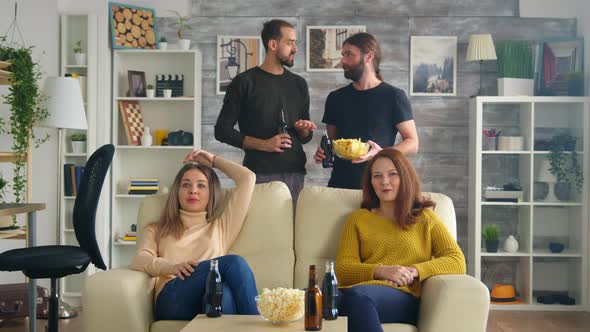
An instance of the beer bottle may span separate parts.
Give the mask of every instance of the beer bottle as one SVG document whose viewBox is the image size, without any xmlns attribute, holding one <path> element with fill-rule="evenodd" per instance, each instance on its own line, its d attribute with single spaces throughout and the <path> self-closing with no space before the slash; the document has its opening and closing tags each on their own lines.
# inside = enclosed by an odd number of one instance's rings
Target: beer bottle
<svg viewBox="0 0 590 332">
<path fill-rule="evenodd" d="M 306 331 L 317 331 L 321 330 L 322 326 L 322 294 L 318 286 L 317 282 L 316 265 L 310 265 L 309 272 L 308 286 L 305 292 L 305 323 L 304 323 Z"/>
<path fill-rule="evenodd" d="M 283 107 L 282 109 L 281 107 L 281 111 L 280 118 L 278 124 L 278 133 L 281 134 L 288 133 L 287 129 L 288 129 Z"/>
<path fill-rule="evenodd" d="M 206 285 L 206 297 L 207 301 L 206 310 L 206 315 L 209 317 L 220 317 L 222 314 L 222 290 L 221 277 L 218 268 L 218 260 L 212 259 L 210 265 L 210 270 L 207 278 Z"/>
<path fill-rule="evenodd" d="M 337 299 L 338 295 L 338 284 L 337 279 L 335 275 L 334 268 L 334 261 L 326 261 L 326 267 L 325 274 L 323 280 L 322 287 L 322 291 L 323 301 L 322 308 L 323 318 L 327 320 L 336 320 L 338 317 Z"/>
<path fill-rule="evenodd" d="M 328 138 L 327 133 L 324 129 L 322 136 L 320 144 L 320 146 L 323 150 L 326 157 L 322 162 L 322 167 L 324 168 L 328 168 L 333 167 L 334 157 L 333 145 L 332 140 Z"/>
</svg>

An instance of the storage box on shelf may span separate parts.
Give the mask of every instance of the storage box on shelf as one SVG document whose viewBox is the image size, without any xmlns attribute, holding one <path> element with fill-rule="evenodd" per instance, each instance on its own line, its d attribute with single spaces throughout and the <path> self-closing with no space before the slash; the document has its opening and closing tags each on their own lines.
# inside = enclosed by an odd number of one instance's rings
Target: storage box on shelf
<svg viewBox="0 0 590 332">
<path fill-rule="evenodd" d="M 112 139 L 117 148 L 112 167 L 112 184 L 111 244 L 110 267 L 128 266 L 135 251 L 135 242 L 129 237 L 125 240 L 121 238 L 131 231 L 131 226 L 136 223 L 140 199 L 146 195 L 130 194 L 129 190 L 131 178 L 158 179 L 160 191 L 168 188 L 181 165 L 182 160 L 187 153 L 201 146 L 201 53 L 197 50 L 182 51 L 178 50 L 115 50 L 113 56 L 113 94 L 114 98 L 112 107 L 113 133 Z M 172 98 L 157 97 L 129 97 L 129 86 L 128 71 L 144 71 L 146 83 L 156 86 L 156 75 L 176 75 L 182 78 L 182 95 L 178 95 L 179 84 L 175 85 L 176 92 Z M 154 138 L 151 146 L 133 145 L 129 142 L 120 110 L 120 103 L 138 102 L 144 126 L 150 127 L 150 134 Z M 180 130 L 193 133 L 193 145 L 161 146 L 155 132 L 175 132 Z M 162 84 L 160 76 L 157 80 Z"/>
<path fill-rule="evenodd" d="M 468 272 L 481 280 L 491 289 L 494 284 L 508 283 L 514 285 L 518 294 L 518 304 L 494 304 L 491 308 L 499 310 L 582 310 L 588 305 L 588 168 L 590 120 L 590 99 L 578 97 L 478 97 L 470 99 L 469 234 L 473 244 L 468 251 Z M 584 180 L 576 187 L 576 179 L 563 190 L 559 186 L 548 161 L 551 156 L 549 151 L 557 136 L 566 134 L 574 138 L 576 144 L 572 149 L 577 152 L 565 151 L 568 158 L 575 153 Z M 499 225 L 499 252 L 487 252 L 481 233 L 484 226 L 493 224 Z M 495 133 L 501 132 L 495 138 L 504 136 L 514 138 L 510 144 L 494 145 L 483 132 L 491 133 L 492 128 Z M 514 235 L 519 244 L 518 250 L 506 252 L 503 248 L 503 243 L 509 235 Z M 489 190 L 501 189 L 507 185 L 522 191 L 489 194 Z M 498 199 L 517 196 L 518 199 Z M 551 194 L 554 190 L 561 191 L 556 195 Z"/>
</svg>

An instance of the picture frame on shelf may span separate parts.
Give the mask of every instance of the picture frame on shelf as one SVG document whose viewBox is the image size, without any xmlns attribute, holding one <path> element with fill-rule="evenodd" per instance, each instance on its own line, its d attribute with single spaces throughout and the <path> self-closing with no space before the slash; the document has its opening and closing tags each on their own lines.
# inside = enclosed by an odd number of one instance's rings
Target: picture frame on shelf
<svg viewBox="0 0 590 332">
<path fill-rule="evenodd" d="M 409 87 L 411 96 L 456 96 L 457 76 L 457 36 L 411 36 L 410 59 L 410 78 Z"/>
<path fill-rule="evenodd" d="M 584 96 L 584 42 L 583 37 L 565 37 L 542 40 L 539 44 L 539 57 L 537 69 L 536 91 L 535 94 L 541 96 Z"/>
<path fill-rule="evenodd" d="M 159 40 L 155 10 L 151 8 L 140 7 L 127 4 L 109 2 L 109 15 L 112 49 L 157 49 Z"/>
<path fill-rule="evenodd" d="M 237 36 L 221 35 L 217 37 L 217 56 L 216 89 L 216 94 L 224 95 L 227 88 L 235 76 L 247 70 L 255 67 L 262 63 L 263 59 L 263 46 L 260 36 Z"/>
<path fill-rule="evenodd" d="M 141 71 L 136 71 L 128 70 L 128 87 L 129 85 L 128 96 L 131 97 L 146 97 L 147 93 L 146 89 L 147 89 L 146 81 L 145 72 Z"/>
<path fill-rule="evenodd" d="M 122 125 L 124 129 L 127 140 L 127 145 L 133 145 L 137 146 L 141 145 L 141 137 L 143 136 L 144 128 L 143 118 L 140 105 L 137 100 L 123 100 L 119 102 L 119 109 L 121 116 Z"/>
<path fill-rule="evenodd" d="M 346 39 L 352 35 L 361 32 L 366 32 L 366 26 L 362 25 L 335 25 L 331 26 L 306 26 L 307 45 L 306 54 L 306 72 L 343 72 L 340 61 L 342 57 L 341 53 L 343 44 Z"/>
</svg>

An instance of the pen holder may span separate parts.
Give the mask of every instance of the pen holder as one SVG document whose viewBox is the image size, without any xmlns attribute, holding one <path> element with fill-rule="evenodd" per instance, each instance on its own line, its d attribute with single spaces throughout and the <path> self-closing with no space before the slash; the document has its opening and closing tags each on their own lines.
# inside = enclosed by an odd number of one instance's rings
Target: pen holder
<svg viewBox="0 0 590 332">
<path fill-rule="evenodd" d="M 488 137 L 486 138 L 487 146 L 487 150 L 497 150 L 497 137 Z"/>
<path fill-rule="evenodd" d="M 523 137 L 519 136 L 500 136 L 498 142 L 498 150 L 511 151 L 522 151 L 524 146 L 524 142 Z"/>
</svg>

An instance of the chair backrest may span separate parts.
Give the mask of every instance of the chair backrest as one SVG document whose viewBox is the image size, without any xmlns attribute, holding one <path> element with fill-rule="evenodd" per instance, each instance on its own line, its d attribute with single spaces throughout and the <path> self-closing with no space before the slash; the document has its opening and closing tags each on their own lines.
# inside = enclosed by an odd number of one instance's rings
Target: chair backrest
<svg viewBox="0 0 590 332">
<path fill-rule="evenodd" d="M 101 147 L 93 153 L 87 162 L 82 175 L 77 195 L 75 200 L 73 214 L 73 222 L 76 238 L 81 248 L 85 250 L 91 258 L 91 262 L 98 268 L 105 270 L 106 266 L 102 258 L 96 238 L 95 225 L 96 212 L 104 180 L 114 154 L 115 149 L 112 144 L 108 144 Z"/>
</svg>

